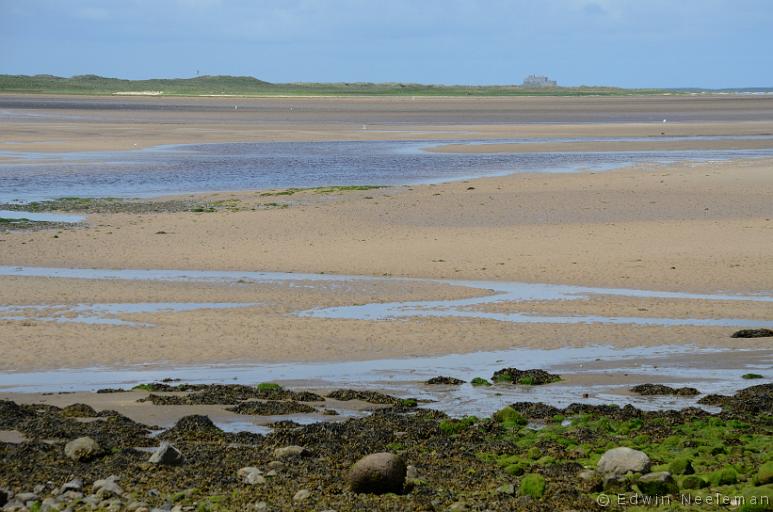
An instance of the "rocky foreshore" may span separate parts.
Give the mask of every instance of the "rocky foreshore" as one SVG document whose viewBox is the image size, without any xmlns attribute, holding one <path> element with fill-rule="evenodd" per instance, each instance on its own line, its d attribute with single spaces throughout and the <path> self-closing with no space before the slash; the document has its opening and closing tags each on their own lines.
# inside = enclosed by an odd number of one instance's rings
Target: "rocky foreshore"
<svg viewBox="0 0 773 512">
<path fill-rule="evenodd" d="M 379 404 L 368 417 L 277 428 L 267 435 L 224 432 L 204 415 L 185 416 L 163 432 L 111 411 L 97 411 L 81 403 L 62 408 L 46 405 L 24 405 L 0 400 L 0 431 L 17 433 L 19 440 L 0 444 L 0 506 L 7 511 L 103 510 L 108 511 L 346 510 L 529 511 L 635 509 L 624 504 L 642 503 L 636 499 L 659 497 L 662 510 L 689 509 L 706 498 L 727 497 L 727 507 L 745 512 L 773 509 L 773 383 L 744 388 L 733 396 L 712 396 L 711 403 L 723 407 L 718 414 L 695 408 L 673 411 L 644 412 L 633 407 L 574 405 L 561 409 L 538 403 L 512 403 L 489 418 L 451 418 L 442 413 L 418 407 L 415 400 L 402 400 L 375 393 L 340 390 L 330 394 L 341 400 L 366 400 Z M 225 403 L 244 408 L 252 402 L 254 410 L 297 410 L 324 399 L 318 395 L 269 386 L 192 386 L 181 396 L 181 386 L 151 385 L 145 390 L 180 403 Z"/>
</svg>

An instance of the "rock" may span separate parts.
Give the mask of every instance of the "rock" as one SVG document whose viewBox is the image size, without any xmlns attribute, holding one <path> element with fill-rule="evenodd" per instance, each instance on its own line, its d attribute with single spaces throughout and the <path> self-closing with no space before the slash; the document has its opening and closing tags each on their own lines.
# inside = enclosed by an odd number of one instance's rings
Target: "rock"
<svg viewBox="0 0 773 512">
<path fill-rule="evenodd" d="M 164 441 L 152 455 L 149 460 L 149 462 L 154 464 L 174 466 L 182 465 L 185 461 L 185 460 L 181 452 L 168 442 Z"/>
<path fill-rule="evenodd" d="M 646 474 L 639 478 L 637 485 L 642 494 L 650 496 L 662 496 L 678 494 L 679 488 L 672 476 L 670 472 L 661 471 Z"/>
<path fill-rule="evenodd" d="M 522 477 L 519 488 L 519 494 L 523 496 L 529 496 L 533 498 L 541 498 L 544 494 L 546 483 L 545 479 L 542 475 L 531 473 Z"/>
<path fill-rule="evenodd" d="M 65 407 L 61 410 L 61 414 L 66 417 L 79 417 L 86 418 L 97 417 L 98 413 L 90 406 L 86 404 L 80 403 L 75 403 Z"/>
<path fill-rule="evenodd" d="M 94 458 L 101 453 L 101 449 L 98 443 L 93 439 L 89 437 L 81 437 L 66 443 L 64 450 L 65 455 L 69 458 L 76 461 L 86 461 Z"/>
<path fill-rule="evenodd" d="M 130 512 L 137 512 L 142 509 L 147 509 L 147 505 L 143 502 L 138 501 L 134 501 L 132 502 L 131 502 L 127 505 L 126 510 Z"/>
<path fill-rule="evenodd" d="M 577 477 L 580 481 L 580 486 L 584 492 L 597 492 L 603 489 L 603 481 L 600 476 L 595 470 L 586 469 L 579 472 Z"/>
<path fill-rule="evenodd" d="M 408 465 L 407 467 L 406 465 L 406 478 L 409 479 L 418 479 L 419 477 L 418 471 L 416 467 L 412 465 Z"/>
<path fill-rule="evenodd" d="M 469 510 L 467 504 L 462 501 L 458 501 L 451 504 L 448 509 L 448 512 L 465 512 Z"/>
<path fill-rule="evenodd" d="M 496 489 L 496 492 L 500 494 L 514 495 L 515 493 L 515 487 L 514 485 L 510 483 L 511 484 L 504 484 L 500 486 Z"/>
<path fill-rule="evenodd" d="M 734 469 L 729 466 L 727 466 L 719 470 L 712 472 L 709 476 L 709 480 L 714 486 L 731 485 L 737 483 L 738 479 L 738 475 Z"/>
<path fill-rule="evenodd" d="M 254 508 L 255 512 L 268 512 L 269 508 L 268 504 L 264 501 L 262 501 L 255 503 Z"/>
<path fill-rule="evenodd" d="M 769 337 L 773 337 L 773 330 L 764 328 L 758 329 L 746 329 L 737 331 L 731 335 L 732 338 L 750 338 Z"/>
<path fill-rule="evenodd" d="M 651 465 L 649 457 L 643 452 L 625 447 L 619 447 L 606 451 L 597 463 L 597 471 L 606 478 L 624 476 L 627 472 L 636 473 L 644 473 L 648 471 Z"/>
<path fill-rule="evenodd" d="M 697 475 L 689 475 L 682 479 L 681 485 L 682 489 L 687 490 L 695 490 L 704 488 L 708 486 L 709 484 L 705 479 Z"/>
<path fill-rule="evenodd" d="M 349 474 L 349 482 L 353 492 L 381 494 L 389 492 L 400 492 L 403 487 L 407 471 L 405 463 L 402 458 L 392 453 L 383 452 L 369 455 L 362 458 L 353 465 Z"/>
<path fill-rule="evenodd" d="M 8 494 L 6 490 L 0 489 L 0 507 L 4 506 L 8 501 Z"/>
<path fill-rule="evenodd" d="M 36 501 L 40 498 L 36 493 L 28 492 L 22 492 L 24 493 L 19 493 L 14 496 L 15 499 L 21 502 L 26 504 L 28 502 L 32 501 Z"/>
<path fill-rule="evenodd" d="M 40 512 L 57 512 L 61 510 L 63 506 L 59 503 L 53 498 L 47 496 L 40 505 Z"/>
<path fill-rule="evenodd" d="M 757 475 L 757 485 L 765 485 L 773 483 L 773 461 L 768 461 L 760 466 Z"/>
<path fill-rule="evenodd" d="M 280 461 L 270 461 L 267 465 L 269 468 L 277 470 L 277 469 L 281 469 L 285 467 L 284 463 Z"/>
<path fill-rule="evenodd" d="M 306 500 L 312 496 L 312 492 L 306 489 L 302 489 L 298 491 L 297 491 L 293 497 L 293 501 L 297 502 L 301 502 Z"/>
<path fill-rule="evenodd" d="M 276 448 L 273 452 L 273 457 L 276 459 L 282 459 L 291 457 L 308 456 L 310 455 L 310 451 L 304 447 L 298 446 L 296 445 L 286 446 L 287 447 Z"/>
<path fill-rule="evenodd" d="M 621 494 L 627 492 L 629 486 L 629 482 L 625 477 L 621 476 L 612 475 L 604 478 L 602 483 L 602 487 L 603 491 L 609 494 Z"/>
<path fill-rule="evenodd" d="M 548 373 L 546 370 L 538 369 L 520 370 L 516 368 L 505 368 L 495 372 L 492 377 L 493 382 L 507 382 L 524 385 L 542 385 L 560 381 L 560 375 Z"/>
<path fill-rule="evenodd" d="M 465 383 L 465 381 L 460 379 L 444 376 L 436 376 L 424 382 L 429 385 L 460 385 Z"/>
<path fill-rule="evenodd" d="M 112 475 L 105 479 L 96 480 L 92 485 L 92 489 L 100 500 L 116 496 L 123 496 L 123 490 L 117 483 L 119 477 L 115 475 Z"/>
<path fill-rule="evenodd" d="M 261 470 L 256 467 L 244 467 L 238 470 L 237 475 L 240 479 L 243 482 L 250 485 L 262 484 L 266 482 L 265 478 L 262 474 Z"/>
<path fill-rule="evenodd" d="M 268 400 L 266 401 L 255 401 L 241 402 L 235 406 L 226 408 L 226 410 L 239 414 L 248 415 L 262 415 L 267 416 L 284 415 L 302 413 L 314 413 L 316 409 L 306 404 L 300 402 L 288 400 Z"/>
<path fill-rule="evenodd" d="M 675 395 L 682 396 L 695 396 L 700 394 L 699 390 L 691 387 L 673 388 L 672 387 L 660 384 L 648 384 L 650 383 L 633 386 L 629 391 L 645 396 Z"/>
<path fill-rule="evenodd" d="M 58 493 L 63 494 L 69 491 L 73 491 L 78 492 L 82 490 L 83 486 L 83 481 L 78 478 L 68 481 L 60 487 Z"/>
<path fill-rule="evenodd" d="M 689 475 L 695 473 L 691 460 L 686 458 L 679 458 L 674 460 L 670 463 L 668 468 L 670 473 L 673 475 Z"/>
</svg>

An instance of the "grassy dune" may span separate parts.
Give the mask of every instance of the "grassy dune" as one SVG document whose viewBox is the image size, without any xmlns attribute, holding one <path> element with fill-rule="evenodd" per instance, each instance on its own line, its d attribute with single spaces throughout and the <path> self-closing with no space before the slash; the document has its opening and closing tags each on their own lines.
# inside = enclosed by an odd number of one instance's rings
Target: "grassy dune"
<svg viewBox="0 0 773 512">
<path fill-rule="evenodd" d="M 109 95 L 119 93 L 160 92 L 163 96 L 188 95 L 383 95 L 450 96 L 497 96 L 546 95 L 550 96 L 660 94 L 667 91 L 660 89 L 626 89 L 610 87 L 562 87 L 530 89 L 515 85 L 482 86 L 478 85 L 444 85 L 393 83 L 271 83 L 251 77 L 221 76 L 203 76 L 192 78 L 133 80 L 102 77 L 95 75 L 83 75 L 66 78 L 49 75 L 0 75 L 0 92 L 67 94 Z"/>
</svg>

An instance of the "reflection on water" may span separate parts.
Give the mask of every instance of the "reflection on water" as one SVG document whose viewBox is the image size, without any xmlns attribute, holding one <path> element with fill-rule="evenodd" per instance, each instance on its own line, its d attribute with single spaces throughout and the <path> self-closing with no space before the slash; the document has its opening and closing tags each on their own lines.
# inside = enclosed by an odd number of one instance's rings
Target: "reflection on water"
<svg viewBox="0 0 773 512">
<path fill-rule="evenodd" d="M 12 162 L 0 162 L 0 202 L 41 200 L 65 196 L 98 197 L 132 197 L 212 191 L 368 184 L 394 185 L 439 182 L 488 175 L 507 174 L 515 172 L 567 172 L 582 169 L 602 170 L 639 163 L 664 163 L 687 160 L 718 160 L 749 157 L 773 156 L 773 149 L 610 152 L 503 153 L 487 154 L 430 153 L 421 150 L 431 145 L 451 143 L 473 143 L 477 141 L 442 140 L 429 142 L 399 141 L 236 143 L 164 146 L 136 151 L 48 153 L 0 151 L 0 156 L 16 159 Z M 564 139 L 568 142 L 586 139 Z"/>
</svg>

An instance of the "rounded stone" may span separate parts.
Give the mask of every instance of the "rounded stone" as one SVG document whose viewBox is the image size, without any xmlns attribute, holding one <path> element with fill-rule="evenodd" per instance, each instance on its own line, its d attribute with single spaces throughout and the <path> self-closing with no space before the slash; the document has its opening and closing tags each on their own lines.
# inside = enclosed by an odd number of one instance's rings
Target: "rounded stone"
<svg viewBox="0 0 773 512">
<path fill-rule="evenodd" d="M 606 451 L 599 460 L 597 466 L 597 471 L 606 477 L 617 476 L 622 476 L 628 473 L 647 473 L 651 465 L 651 462 L 648 456 L 643 452 L 625 447 L 619 447 Z"/>
<path fill-rule="evenodd" d="M 89 437 L 81 437 L 66 443 L 64 450 L 65 455 L 69 458 L 76 461 L 85 461 L 95 457 L 102 451 L 98 443 L 93 439 Z"/>
<path fill-rule="evenodd" d="M 405 463 L 401 457 L 391 453 L 384 452 L 372 454 L 362 458 L 353 465 L 349 474 L 349 482 L 353 492 L 380 494 L 391 492 L 400 492 L 403 488 L 407 471 Z"/>
</svg>

